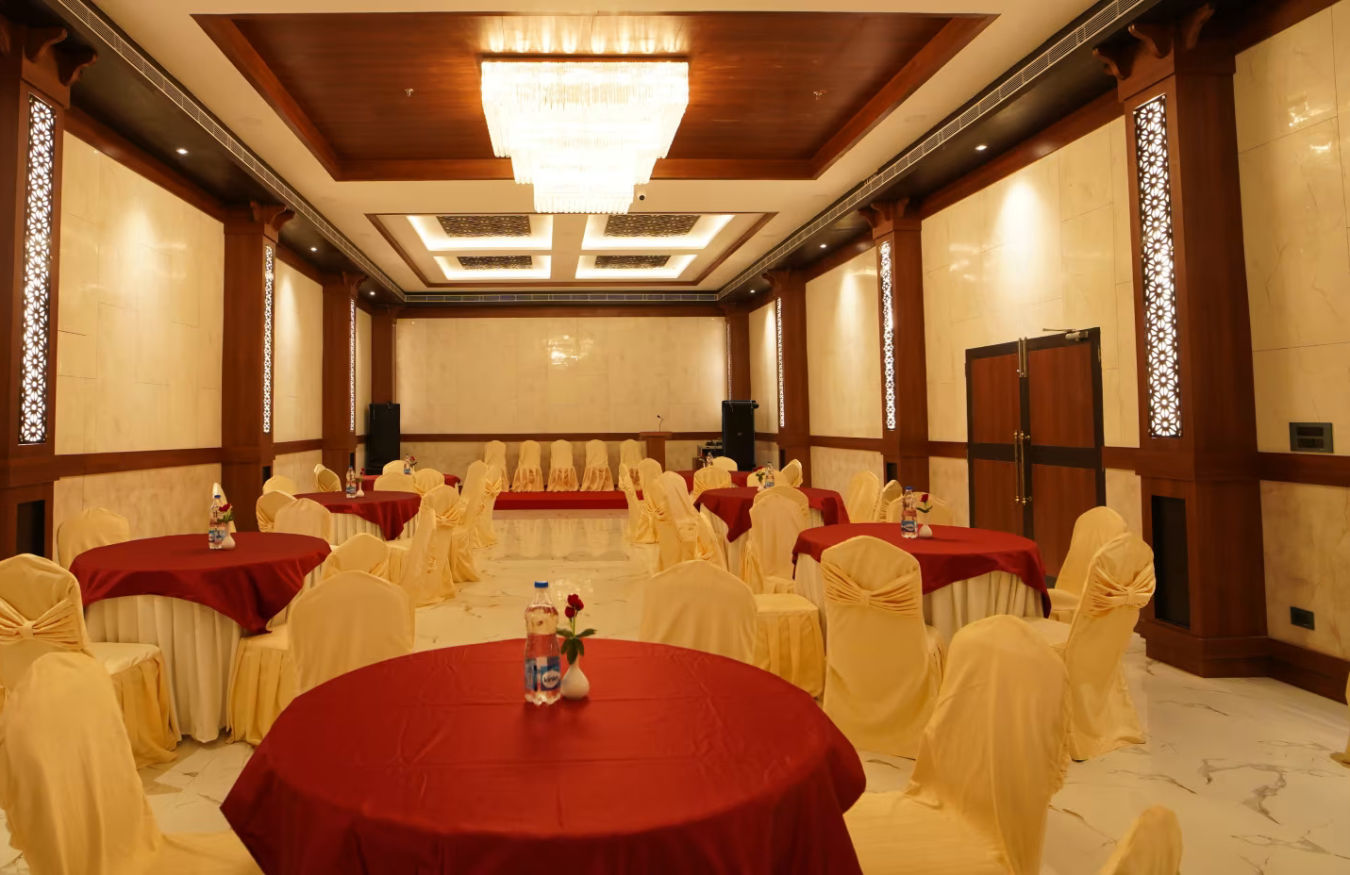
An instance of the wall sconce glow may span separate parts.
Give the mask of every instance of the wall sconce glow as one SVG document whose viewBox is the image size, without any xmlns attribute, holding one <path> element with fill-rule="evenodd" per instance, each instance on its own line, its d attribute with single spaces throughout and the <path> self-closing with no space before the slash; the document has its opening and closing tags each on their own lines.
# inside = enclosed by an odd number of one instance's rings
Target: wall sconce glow
<svg viewBox="0 0 1350 875">
<path fill-rule="evenodd" d="M 353 434 L 355 430 L 355 401 L 356 391 L 355 382 L 356 360 L 356 312 L 355 297 L 349 299 L 349 429 Z"/>
<path fill-rule="evenodd" d="M 19 441 L 22 445 L 44 443 L 47 437 L 47 382 L 50 318 L 50 280 L 53 219 L 53 199 L 56 113 L 52 106 L 30 93 L 25 217 Z"/>
<path fill-rule="evenodd" d="M 1169 153 L 1165 94 L 1134 109 L 1135 139 L 1139 204 L 1148 403 L 1150 435 L 1154 437 L 1176 438 L 1182 435 L 1174 260 L 1174 243 L 1170 186 Z"/>
<path fill-rule="evenodd" d="M 884 400 L 886 429 L 893 432 L 897 427 L 894 337 L 894 325 L 892 274 L 892 244 L 888 241 L 882 243 L 879 250 L 882 309 L 883 352 L 884 372 Z"/>
<path fill-rule="evenodd" d="M 775 323 L 776 345 L 777 379 L 778 413 L 778 424 L 780 429 L 786 427 L 784 382 L 783 369 L 782 310 L 782 299 L 778 297 L 775 301 Z"/>
<path fill-rule="evenodd" d="M 262 432 L 270 435 L 272 422 L 272 392 L 274 290 L 274 279 L 275 253 L 272 245 L 266 244 L 264 248 L 264 298 L 262 416 Z"/>
</svg>

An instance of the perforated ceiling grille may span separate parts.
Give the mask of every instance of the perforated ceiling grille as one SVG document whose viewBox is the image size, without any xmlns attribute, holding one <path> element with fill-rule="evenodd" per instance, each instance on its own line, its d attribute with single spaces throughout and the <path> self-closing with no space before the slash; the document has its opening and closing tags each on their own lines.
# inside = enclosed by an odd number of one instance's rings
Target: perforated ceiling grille
<svg viewBox="0 0 1350 875">
<path fill-rule="evenodd" d="M 699 219 L 699 215 L 675 214 L 623 214 L 609 216 L 606 223 L 605 236 L 612 237 L 671 237 L 687 235 Z"/>
<path fill-rule="evenodd" d="M 670 255 L 598 255 L 595 259 L 595 267 L 599 269 L 651 269 L 665 267 L 669 260 Z"/>
<path fill-rule="evenodd" d="M 533 257 L 528 255 L 496 255 L 494 256 L 459 256 L 458 260 L 463 269 L 470 270 L 529 269 L 533 267 Z"/>
<path fill-rule="evenodd" d="M 529 218 L 523 215 L 443 215 L 437 217 L 439 224 L 448 236 L 470 238 L 505 237 L 528 237 L 531 232 Z"/>
</svg>

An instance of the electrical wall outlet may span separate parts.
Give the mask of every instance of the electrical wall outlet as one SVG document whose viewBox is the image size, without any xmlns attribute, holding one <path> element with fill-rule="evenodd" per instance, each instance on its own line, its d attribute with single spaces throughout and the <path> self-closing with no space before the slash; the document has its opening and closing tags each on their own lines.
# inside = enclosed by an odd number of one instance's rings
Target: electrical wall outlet
<svg viewBox="0 0 1350 875">
<path fill-rule="evenodd" d="M 1310 630 L 1315 629 L 1315 615 L 1313 611 L 1297 607 L 1290 607 L 1290 621 L 1293 625 Z"/>
</svg>

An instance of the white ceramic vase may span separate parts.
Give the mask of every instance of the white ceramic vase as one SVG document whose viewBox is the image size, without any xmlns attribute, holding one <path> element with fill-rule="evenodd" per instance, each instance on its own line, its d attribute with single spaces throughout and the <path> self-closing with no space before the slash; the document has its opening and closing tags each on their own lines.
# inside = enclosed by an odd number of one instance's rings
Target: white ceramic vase
<svg viewBox="0 0 1350 875">
<path fill-rule="evenodd" d="M 588 695 L 590 688 L 589 680 L 582 670 L 579 660 L 571 664 L 561 680 L 561 693 L 563 697 L 572 700 L 578 700 L 584 698 Z"/>
<path fill-rule="evenodd" d="M 225 550 L 231 550 L 236 548 L 236 543 L 232 532 L 227 531 L 224 540 L 222 541 L 220 549 Z"/>
<path fill-rule="evenodd" d="M 934 534 L 932 528 L 926 523 L 920 526 L 918 533 L 919 538 L 932 538 Z"/>
</svg>

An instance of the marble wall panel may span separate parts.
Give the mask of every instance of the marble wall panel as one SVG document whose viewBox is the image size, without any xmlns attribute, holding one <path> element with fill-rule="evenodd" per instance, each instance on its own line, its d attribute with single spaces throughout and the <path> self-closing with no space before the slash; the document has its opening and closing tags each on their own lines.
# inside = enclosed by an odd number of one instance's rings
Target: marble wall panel
<svg viewBox="0 0 1350 875">
<path fill-rule="evenodd" d="M 811 435 L 881 438 L 883 420 L 881 390 L 877 255 L 871 249 L 806 283 L 807 351 Z"/>
<path fill-rule="evenodd" d="M 755 412 L 755 429 L 761 433 L 776 433 L 778 429 L 778 406 L 777 383 L 778 377 L 775 310 L 771 303 L 749 313 L 749 336 L 751 397 L 760 404 Z"/>
<path fill-rule="evenodd" d="M 970 525 L 968 465 L 967 460 L 942 457 L 929 457 L 930 477 L 929 489 L 931 494 L 948 502 L 951 507 L 956 524 L 964 526 Z"/>
<path fill-rule="evenodd" d="M 1113 469 L 1109 468 L 1105 470 L 1106 492 L 1106 505 L 1117 511 L 1125 519 L 1130 531 L 1142 537 L 1142 488 L 1141 479 L 1133 470 Z"/>
<path fill-rule="evenodd" d="M 294 480 L 300 492 L 311 492 L 317 489 L 313 466 L 322 463 L 322 450 L 277 454 L 272 465 L 273 475 L 285 476 Z M 338 471 L 339 477 L 345 476 L 345 471 Z"/>
<path fill-rule="evenodd" d="M 1264 482 L 1261 487 L 1268 634 L 1275 639 L 1342 658 L 1350 658 L 1350 538 L 1346 525 L 1350 517 L 1350 489 L 1340 487 Z M 1291 625 L 1289 608 L 1295 606 L 1314 611 L 1315 629 L 1309 630 Z"/>
<path fill-rule="evenodd" d="M 847 498 L 848 486 L 853 476 L 862 470 L 872 471 L 884 483 L 884 459 L 880 452 L 812 446 L 811 451 L 811 474 L 813 487 L 834 490 Z"/>
<path fill-rule="evenodd" d="M 220 480 L 220 465 L 208 464 L 62 478 L 55 484 L 53 510 L 54 524 L 58 529 L 63 522 L 86 509 L 101 507 L 115 511 L 128 519 L 133 538 L 201 532 L 205 546 L 205 533 L 210 508 L 212 484 Z M 253 515 L 253 508 L 240 509 L 241 514 Z"/>
<path fill-rule="evenodd" d="M 274 437 L 277 442 L 322 438 L 323 291 L 321 285 L 279 260 L 276 271 L 274 322 Z"/>
</svg>

